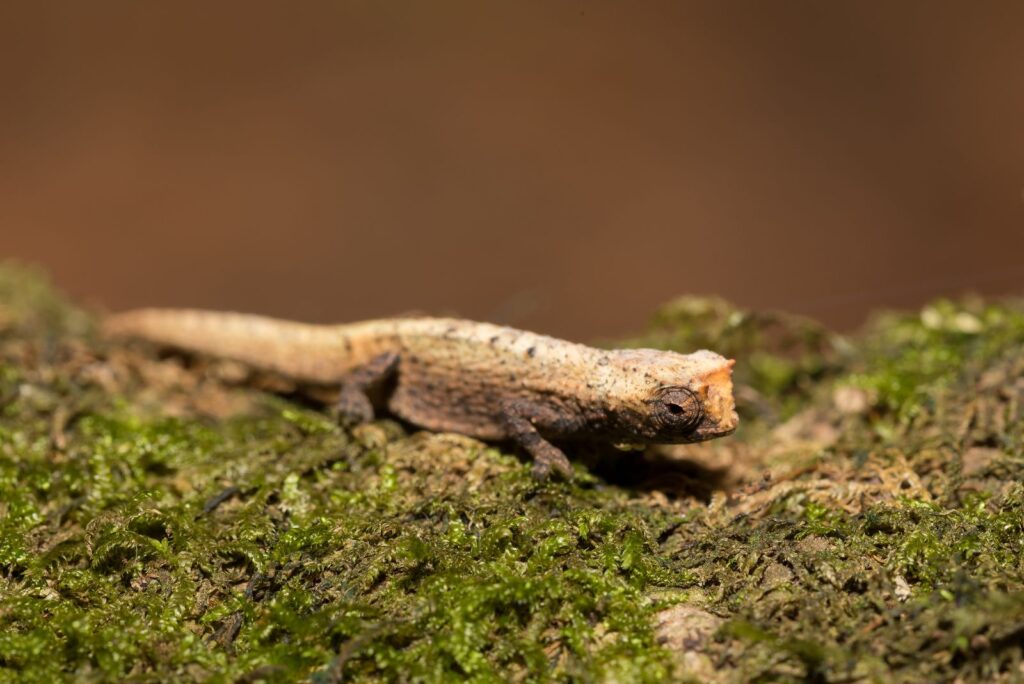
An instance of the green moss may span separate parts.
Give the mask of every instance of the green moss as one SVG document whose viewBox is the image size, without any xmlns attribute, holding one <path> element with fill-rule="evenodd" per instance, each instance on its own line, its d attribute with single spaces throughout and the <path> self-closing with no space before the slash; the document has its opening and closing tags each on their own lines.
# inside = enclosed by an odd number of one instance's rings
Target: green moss
<svg viewBox="0 0 1024 684">
<path fill-rule="evenodd" d="M 1018 676 L 1022 662 L 1024 497 L 1022 315 L 1014 304 L 937 303 L 918 316 L 889 317 L 847 342 L 800 318 L 739 312 L 718 301 L 681 300 L 664 309 L 640 344 L 683 349 L 711 346 L 739 359 L 737 379 L 746 421 L 737 436 L 712 445 L 662 453 L 671 463 L 731 455 L 739 484 L 728 496 L 666 489 L 672 470 L 640 490 L 597 477 L 580 465 L 576 482 L 537 484 L 519 458 L 458 435 L 409 434 L 390 420 L 348 431 L 322 413 L 221 379 L 217 366 L 194 366 L 94 341 L 88 320 L 27 271 L 0 268 L 0 567 L 0 681 L 273 681 L 406 680 L 547 681 L 776 680 L 977 681 Z M 659 612 L 681 602 L 722 624 L 699 638 L 679 640 L 659 624 Z M 836 401 L 836 392 L 861 392 L 860 402 Z M 809 460 L 806 431 L 818 435 Z"/>
<path fill-rule="evenodd" d="M 998 355 L 1015 352 L 1024 336 L 1024 315 L 1017 309 L 970 300 L 958 303 L 946 300 L 940 300 L 924 308 L 918 316 L 890 315 L 880 318 L 869 332 L 863 345 L 864 360 L 860 365 L 862 370 L 848 378 L 851 383 L 875 393 L 879 404 L 903 418 L 910 418 L 935 399 L 936 395 L 954 387 L 964 373 L 976 372 L 979 366 L 990 363 Z"/>
<path fill-rule="evenodd" d="M 7 639 L 0 642 L 2 665 L 27 678 L 94 671 L 101 678 L 124 678 L 139 668 L 157 678 L 226 674 L 232 677 L 261 669 L 282 680 L 324 669 L 368 676 L 442 678 L 454 674 L 498 679 L 509 672 L 545 671 L 551 658 L 564 660 L 564 669 L 594 674 L 610 668 L 653 679 L 668 669 L 668 658 L 654 646 L 649 617 L 656 604 L 642 593 L 651 583 L 672 581 L 651 562 L 645 518 L 622 497 L 573 490 L 565 485 L 536 486 L 520 463 L 474 445 L 472 457 L 484 461 L 480 479 L 448 480 L 447 464 L 420 460 L 436 447 L 435 438 L 405 439 L 387 455 L 353 443 L 339 430 L 291 408 L 280 420 L 243 418 L 207 427 L 183 420 L 143 420 L 114 414 L 82 418 L 66 458 L 55 462 L 47 449 L 6 460 L 2 496 L 6 500 L 4 566 L 14 596 L 5 615 Z M 214 510 L 206 503 L 227 485 L 239 493 Z M 315 432 L 294 429 L 319 424 Z"/>
</svg>

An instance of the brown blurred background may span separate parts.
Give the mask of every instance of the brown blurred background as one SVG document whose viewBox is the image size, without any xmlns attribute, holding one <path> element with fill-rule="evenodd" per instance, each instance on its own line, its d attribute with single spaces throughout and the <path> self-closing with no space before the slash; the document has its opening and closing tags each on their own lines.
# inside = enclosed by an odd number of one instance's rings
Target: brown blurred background
<svg viewBox="0 0 1024 684">
<path fill-rule="evenodd" d="M 716 293 L 748 306 L 785 308 L 849 328 L 873 308 L 913 306 L 935 295 L 972 291 L 995 294 L 1024 291 L 1024 2 L 583 2 L 366 2 L 3 3 L 0 7 L 0 255 L 43 264 L 73 295 L 99 306 L 184 305 L 237 309 L 312 320 L 348 320 L 417 310 L 493 320 L 578 338 L 620 334 L 641 325 L 656 305 L 680 293 Z"/>
</svg>

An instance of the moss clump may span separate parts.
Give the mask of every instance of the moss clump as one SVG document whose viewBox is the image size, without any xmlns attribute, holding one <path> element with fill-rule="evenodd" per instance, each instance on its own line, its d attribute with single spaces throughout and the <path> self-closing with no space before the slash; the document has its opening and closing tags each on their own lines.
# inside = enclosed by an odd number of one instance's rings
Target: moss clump
<svg viewBox="0 0 1024 684">
<path fill-rule="evenodd" d="M 535 486 L 518 462 L 470 442 L 426 435 L 373 445 L 354 441 L 316 416 L 289 409 L 262 419 L 242 417 L 211 428 L 176 420 L 144 421 L 120 414 L 83 418 L 66 463 L 53 464 L 43 449 L 18 463 L 4 461 L 12 483 L 37 485 L 16 499 L 18 528 L 4 530 L 7 540 L 22 536 L 25 543 L 4 555 L 12 592 L 0 649 L 6 668 L 48 680 L 74 670 L 109 680 L 129 676 L 202 678 L 214 674 L 285 681 L 314 672 L 325 678 L 359 674 L 433 679 L 455 674 L 488 677 L 547 669 L 550 659 L 562 659 L 564 669 L 590 674 L 621 668 L 641 678 L 657 678 L 668 670 L 668 658 L 654 647 L 649 615 L 657 604 L 643 594 L 650 585 L 674 581 L 644 553 L 652 543 L 645 518 L 622 497 L 598 497 L 593 490 L 570 492 L 565 485 Z"/>
<path fill-rule="evenodd" d="M 735 356 L 746 422 L 737 437 L 708 445 L 654 450 L 644 457 L 650 480 L 625 480 L 597 461 L 595 475 L 580 465 L 576 482 L 537 484 L 519 458 L 465 437 L 412 432 L 385 420 L 349 432 L 320 412 L 239 383 L 231 364 L 190 364 L 141 349 L 108 346 L 92 337 L 90 319 L 57 297 L 35 274 L 9 267 L 0 273 L 0 679 L 14 681 L 131 681 L 550 680 L 658 681 L 670 677 L 704 680 L 1011 680 L 1022 672 L 1024 502 L 1020 394 L 1024 392 L 1024 315 L 1013 305 L 937 303 L 918 316 L 890 317 L 849 343 L 802 319 L 737 312 L 721 302 L 679 301 L 664 310 L 638 344 L 676 348 L 711 347 Z"/>
<path fill-rule="evenodd" d="M 901 418 L 910 418 L 932 403 L 936 395 L 955 388 L 965 372 L 987 367 L 1001 356 L 1015 353 L 1024 335 L 1024 317 L 1017 306 L 987 304 L 976 299 L 958 303 L 941 299 L 924 308 L 918 316 L 882 316 L 875 323 L 865 343 L 859 372 L 849 379 L 853 384 L 873 392 L 878 403 Z"/>
</svg>

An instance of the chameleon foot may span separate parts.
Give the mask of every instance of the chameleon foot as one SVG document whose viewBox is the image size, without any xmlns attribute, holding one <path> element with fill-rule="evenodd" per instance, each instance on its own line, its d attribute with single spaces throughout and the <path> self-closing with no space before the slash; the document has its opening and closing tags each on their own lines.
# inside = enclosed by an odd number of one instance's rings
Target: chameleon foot
<svg viewBox="0 0 1024 684">
<path fill-rule="evenodd" d="M 342 382 L 336 406 L 339 416 L 345 422 L 359 424 L 371 421 L 374 417 L 374 408 L 366 392 L 372 387 L 387 380 L 396 371 L 399 359 L 397 354 L 388 352 L 375 357 L 365 364 L 351 371 Z"/>
<path fill-rule="evenodd" d="M 572 466 L 563 452 L 546 441 L 530 452 L 534 459 L 532 474 L 536 480 L 544 481 L 550 478 L 553 472 L 566 480 L 571 480 L 573 476 Z"/>
<path fill-rule="evenodd" d="M 535 478 L 544 481 L 554 472 L 566 479 L 571 479 L 573 474 L 571 465 L 563 452 L 544 438 L 529 419 L 530 407 L 520 402 L 512 402 L 503 406 L 503 417 L 510 440 L 511 439 L 533 457 L 534 461 L 532 472 Z"/>
</svg>

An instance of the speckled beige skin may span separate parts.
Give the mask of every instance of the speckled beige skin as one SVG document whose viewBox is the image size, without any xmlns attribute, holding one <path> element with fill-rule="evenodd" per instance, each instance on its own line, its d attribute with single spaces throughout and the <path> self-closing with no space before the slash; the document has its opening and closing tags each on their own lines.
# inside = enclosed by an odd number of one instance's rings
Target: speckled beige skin
<svg viewBox="0 0 1024 684">
<path fill-rule="evenodd" d="M 730 434 L 738 424 L 732 396 L 731 369 L 734 362 L 707 350 L 686 355 L 650 349 L 601 350 L 515 329 L 455 319 L 425 318 L 387 319 L 335 326 L 312 325 L 241 314 L 183 310 L 146 309 L 112 316 L 105 323 L 109 334 L 139 338 L 180 349 L 232 359 L 305 382 L 342 386 L 342 412 L 360 421 L 373 417 L 364 393 L 373 385 L 389 379 L 385 405 L 392 414 L 429 430 L 458 432 L 486 440 L 514 439 L 535 457 L 537 475 L 546 475 L 553 467 L 566 475 L 570 470 L 564 455 L 548 441 L 597 440 L 610 442 L 675 443 L 699 441 Z"/>
</svg>

